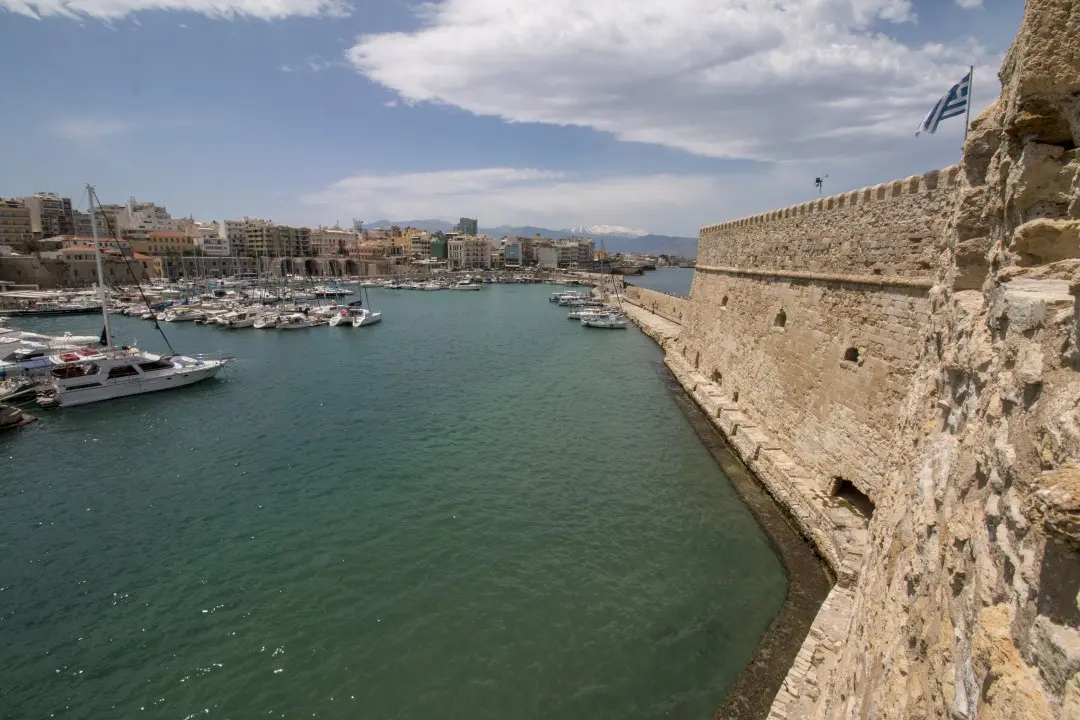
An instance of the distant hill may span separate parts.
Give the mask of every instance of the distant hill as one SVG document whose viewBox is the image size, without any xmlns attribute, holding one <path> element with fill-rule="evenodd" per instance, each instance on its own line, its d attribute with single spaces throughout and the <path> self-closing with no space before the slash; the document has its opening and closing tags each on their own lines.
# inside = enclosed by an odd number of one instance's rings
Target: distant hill
<svg viewBox="0 0 1080 720">
<path fill-rule="evenodd" d="M 665 254 L 691 258 L 696 258 L 698 239 L 693 238 L 652 234 L 638 235 L 620 235 L 614 232 L 616 228 L 607 226 L 594 226 L 594 229 L 602 229 L 607 232 L 594 234 L 580 233 L 594 238 L 598 248 L 602 241 L 605 249 L 613 252 L 636 253 L 654 255 Z M 530 237 L 538 235 L 555 239 L 565 238 L 573 234 L 568 230 L 555 230 L 532 226 L 514 226 L 502 225 L 491 228 L 479 228 L 480 232 L 493 237 L 512 236 L 523 236 Z M 434 219 L 422 220 L 394 221 L 382 220 L 364 225 L 369 228 L 376 229 L 388 228 L 395 224 L 401 227 L 412 227 L 433 232 L 439 231 L 446 232 L 454 229 L 455 223 Z"/>
</svg>

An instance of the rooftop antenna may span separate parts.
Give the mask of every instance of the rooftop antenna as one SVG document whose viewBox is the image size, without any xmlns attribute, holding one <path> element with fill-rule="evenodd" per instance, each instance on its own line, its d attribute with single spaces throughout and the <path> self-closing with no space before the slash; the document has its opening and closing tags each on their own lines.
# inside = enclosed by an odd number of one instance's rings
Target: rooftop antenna
<svg viewBox="0 0 1080 720">
<path fill-rule="evenodd" d="M 822 195 L 824 182 L 828 177 L 829 176 L 826 174 L 822 176 L 816 177 L 814 183 L 817 188 L 819 193 L 819 197 L 823 196 Z"/>
</svg>

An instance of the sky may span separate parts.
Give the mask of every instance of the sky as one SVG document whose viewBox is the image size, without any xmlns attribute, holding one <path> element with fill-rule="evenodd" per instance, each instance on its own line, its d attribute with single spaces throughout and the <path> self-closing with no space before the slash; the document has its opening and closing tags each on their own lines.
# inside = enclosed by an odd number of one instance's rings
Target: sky
<svg viewBox="0 0 1080 720">
<path fill-rule="evenodd" d="M 854 189 L 958 163 L 964 120 L 948 120 L 934 136 L 913 134 L 934 102 L 975 65 L 973 114 L 999 95 L 997 71 L 1022 18 L 1023 0 L 341 0 L 0 0 L 0 66 L 6 69 L 0 103 L 0 132 L 8 140 L 0 167 L 0 198 L 55 191 L 86 207 L 84 184 L 93 183 L 102 201 L 151 200 L 199 221 L 252 215 L 294 225 L 477 217 L 482 226 L 531 225 L 556 229 L 584 225 L 619 225 L 662 234 L 696 236 L 699 227 L 815 198 L 814 177 L 826 175 L 825 194 Z"/>
</svg>

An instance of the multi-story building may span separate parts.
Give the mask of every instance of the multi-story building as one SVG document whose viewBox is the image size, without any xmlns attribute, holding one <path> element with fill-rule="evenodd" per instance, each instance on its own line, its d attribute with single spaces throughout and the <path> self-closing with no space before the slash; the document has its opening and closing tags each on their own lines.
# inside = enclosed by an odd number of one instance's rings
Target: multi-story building
<svg viewBox="0 0 1080 720">
<path fill-rule="evenodd" d="M 355 247 L 359 241 L 358 233 L 335 226 L 336 227 L 321 227 L 311 230 L 310 241 L 312 252 L 318 256 L 331 256 L 348 255 Z"/>
<path fill-rule="evenodd" d="M 537 264 L 541 267 L 547 269 L 554 269 L 558 267 L 559 254 L 555 244 L 542 244 L 537 246 L 536 250 Z"/>
<path fill-rule="evenodd" d="M 209 223 L 193 222 L 186 228 L 186 232 L 192 239 L 195 249 L 204 255 L 225 256 L 230 255 L 230 246 L 226 237 L 224 237 L 219 222 L 213 221 Z"/>
<path fill-rule="evenodd" d="M 486 269 L 490 268 L 490 245 L 487 239 L 470 236 L 459 236 L 447 241 L 447 251 L 448 269 L 453 270 Z"/>
<path fill-rule="evenodd" d="M 247 218 L 242 254 L 251 256 L 286 257 L 302 257 L 311 254 L 311 230 L 307 228 L 299 228 L 274 224 L 269 221 L 251 218 Z"/>
<path fill-rule="evenodd" d="M 70 198 L 64 198 L 54 193 L 47 193 L 41 192 L 32 196 L 17 198 L 30 211 L 31 225 L 31 231 L 36 238 L 43 238 L 74 234 L 74 228 L 72 206 Z"/>
<path fill-rule="evenodd" d="M 409 235 L 409 253 L 412 258 L 427 258 L 430 256 L 432 240 L 431 234 L 425 231 L 413 230 Z"/>
<path fill-rule="evenodd" d="M 353 257 L 361 262 L 369 263 L 384 259 L 388 248 L 388 244 L 378 241 L 366 240 L 356 244 Z"/>
<path fill-rule="evenodd" d="M 119 224 L 119 213 L 124 207 L 117 205 L 109 205 L 97 209 L 95 213 L 98 237 L 121 238 Z M 74 234 L 81 237 L 93 237 L 94 230 L 90 213 L 73 210 L 72 214 Z"/>
<path fill-rule="evenodd" d="M 594 241 L 588 238 L 571 238 L 564 241 L 568 244 L 573 244 L 577 250 L 574 262 L 578 265 L 586 265 L 593 262 L 594 248 Z"/>
<path fill-rule="evenodd" d="M 470 236 L 474 236 L 478 235 L 478 220 L 463 217 L 459 219 L 456 231 L 464 235 Z"/>
<path fill-rule="evenodd" d="M 190 223 L 184 219 L 172 219 L 165 207 L 156 205 L 151 202 L 139 202 L 132 198 L 117 212 L 116 218 L 121 237 L 130 241 L 143 241 L 147 240 L 151 232 L 183 232 Z"/>
<path fill-rule="evenodd" d="M 17 252 L 25 251 L 33 235 L 30 210 L 21 202 L 14 200 L 0 200 L 0 245 L 8 246 Z"/>
<path fill-rule="evenodd" d="M 227 246 L 229 251 L 226 255 L 228 256 L 247 255 L 244 251 L 246 244 L 246 238 L 247 218 L 223 220 L 218 223 L 219 229 L 219 233 L 225 246 Z"/>
<path fill-rule="evenodd" d="M 555 244 L 557 260 L 557 266 L 560 268 L 567 268 L 576 265 L 578 249 L 576 243 L 571 243 L 561 242 Z"/>
<path fill-rule="evenodd" d="M 129 242 L 134 252 L 155 256 L 166 255 L 182 255 L 186 252 L 190 254 L 196 247 L 194 238 L 186 232 L 174 231 L 150 231 L 145 240 L 137 240 Z"/>
<path fill-rule="evenodd" d="M 506 264 L 503 243 L 490 238 L 489 245 L 489 257 L 488 268 L 495 270 L 501 270 L 505 268 Z"/>
</svg>

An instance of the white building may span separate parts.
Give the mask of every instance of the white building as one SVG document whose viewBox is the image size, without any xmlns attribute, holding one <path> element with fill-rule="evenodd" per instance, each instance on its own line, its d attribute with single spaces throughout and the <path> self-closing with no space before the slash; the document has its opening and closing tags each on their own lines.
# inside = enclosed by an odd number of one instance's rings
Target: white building
<svg viewBox="0 0 1080 720">
<path fill-rule="evenodd" d="M 196 222 L 188 229 L 188 233 L 192 236 L 195 246 L 208 256 L 225 257 L 231 255 L 231 245 L 223 232 L 222 223 L 216 221 L 208 223 Z"/>
<path fill-rule="evenodd" d="M 184 232 L 189 222 L 182 219 L 172 219 L 165 207 L 156 205 L 151 202 L 139 202 L 131 197 L 117 214 L 117 223 L 121 237 L 129 241 L 146 241 L 150 232 Z"/>
<path fill-rule="evenodd" d="M 490 269 L 491 247 L 487 239 L 467 236 L 447 240 L 448 270 L 463 270 Z"/>
<path fill-rule="evenodd" d="M 246 231 L 246 226 L 247 222 L 246 218 L 239 219 L 223 220 L 218 222 L 218 230 L 222 243 L 227 249 L 226 256 L 233 256 L 242 254 L 245 247 Z"/>
</svg>

